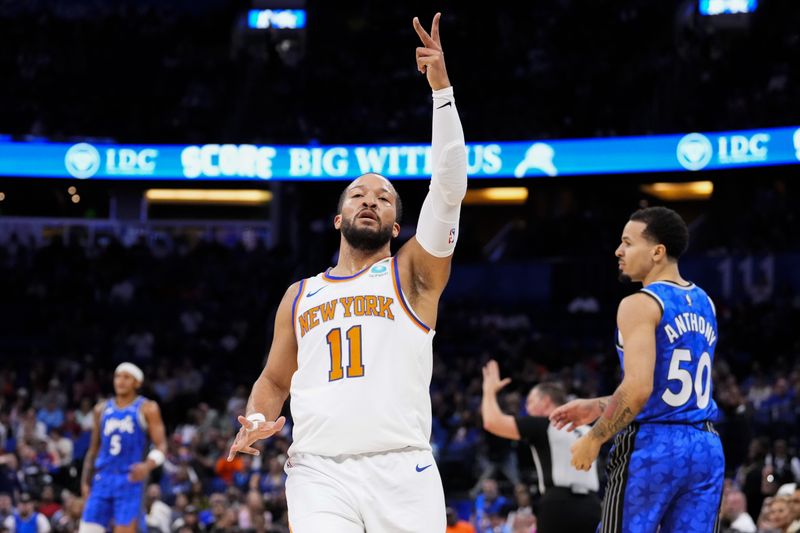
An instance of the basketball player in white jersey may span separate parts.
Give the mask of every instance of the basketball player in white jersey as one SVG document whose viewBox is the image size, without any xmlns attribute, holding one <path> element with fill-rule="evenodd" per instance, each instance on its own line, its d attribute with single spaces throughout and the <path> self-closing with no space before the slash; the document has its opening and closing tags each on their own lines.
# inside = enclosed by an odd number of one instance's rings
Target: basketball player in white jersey
<svg viewBox="0 0 800 533">
<path fill-rule="evenodd" d="M 277 418 L 289 393 L 294 424 L 293 439 L 286 466 L 289 521 L 293 533 L 443 532 L 446 526 L 445 505 L 441 480 L 430 448 L 431 410 L 429 390 L 432 368 L 432 343 L 439 299 L 448 279 L 457 236 L 460 206 L 467 189 L 466 152 L 463 135 L 443 57 L 437 12 L 429 35 L 415 17 L 413 25 L 424 45 L 416 49 L 417 70 L 425 74 L 433 92 L 432 176 L 428 195 L 422 206 L 416 234 L 392 258 L 389 241 L 399 234 L 400 199 L 391 182 L 378 174 L 365 174 L 349 184 L 341 196 L 334 226 L 341 234 L 338 265 L 314 277 L 293 284 L 284 295 L 277 312 L 273 341 L 265 368 L 253 387 L 241 428 L 230 450 L 229 461 L 239 452 L 257 454 L 253 442 L 273 435 L 284 426 L 285 417 Z"/>
</svg>

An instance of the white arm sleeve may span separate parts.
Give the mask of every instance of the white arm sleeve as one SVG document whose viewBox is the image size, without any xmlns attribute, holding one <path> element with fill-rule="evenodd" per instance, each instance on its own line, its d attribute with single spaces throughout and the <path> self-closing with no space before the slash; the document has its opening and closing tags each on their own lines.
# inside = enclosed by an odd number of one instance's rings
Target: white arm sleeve
<svg viewBox="0 0 800 533">
<path fill-rule="evenodd" d="M 466 193 L 467 185 L 467 168 L 466 149 L 463 132 L 453 97 L 453 88 L 450 87 L 433 92 L 433 124 L 431 158 L 432 176 L 428 194 L 422 206 L 417 227 L 416 239 L 425 251 L 436 257 L 447 257 L 453 253 L 458 236 L 458 225 L 461 203 Z"/>
</svg>

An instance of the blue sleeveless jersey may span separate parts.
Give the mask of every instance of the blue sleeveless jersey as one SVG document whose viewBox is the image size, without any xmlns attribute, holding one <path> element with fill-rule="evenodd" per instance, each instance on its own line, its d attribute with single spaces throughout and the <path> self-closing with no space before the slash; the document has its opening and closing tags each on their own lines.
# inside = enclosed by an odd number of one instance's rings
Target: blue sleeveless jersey
<svg viewBox="0 0 800 533">
<path fill-rule="evenodd" d="M 149 440 L 141 407 L 147 399 L 140 396 L 131 404 L 123 408 L 118 407 L 114 399 L 108 400 L 103 410 L 100 423 L 101 439 L 100 447 L 95 464 L 95 473 L 128 473 L 132 464 L 143 461 L 148 448 Z"/>
<path fill-rule="evenodd" d="M 694 284 L 683 286 L 669 281 L 657 281 L 640 290 L 656 300 L 662 309 L 662 317 L 656 329 L 656 359 L 654 373 L 653 390 L 647 403 L 635 420 L 639 422 L 684 423 L 689 424 L 717 419 L 718 409 L 712 395 L 711 371 L 718 338 L 717 322 L 713 303 L 705 292 Z M 624 340 L 617 329 L 617 350 L 624 369 Z"/>
<path fill-rule="evenodd" d="M 17 513 L 14 514 L 15 529 L 15 533 L 38 533 L 37 517 L 38 513 L 34 512 L 26 519 L 24 519 Z"/>
</svg>

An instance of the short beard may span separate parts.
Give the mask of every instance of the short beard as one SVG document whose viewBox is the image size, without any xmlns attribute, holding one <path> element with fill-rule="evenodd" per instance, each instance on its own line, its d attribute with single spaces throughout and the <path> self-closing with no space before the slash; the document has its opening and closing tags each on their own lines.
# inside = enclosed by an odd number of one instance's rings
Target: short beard
<svg viewBox="0 0 800 533">
<path fill-rule="evenodd" d="M 619 271 L 618 274 L 618 281 L 624 284 L 629 284 L 634 283 L 632 279 L 629 275 L 625 274 L 621 271 Z"/>
<path fill-rule="evenodd" d="M 349 221 L 343 219 L 341 229 L 342 234 L 351 247 L 357 250 L 367 252 L 372 252 L 380 249 L 386 245 L 392 239 L 392 226 L 385 227 L 378 221 L 379 226 L 377 229 L 365 228 L 358 228 Z"/>
</svg>

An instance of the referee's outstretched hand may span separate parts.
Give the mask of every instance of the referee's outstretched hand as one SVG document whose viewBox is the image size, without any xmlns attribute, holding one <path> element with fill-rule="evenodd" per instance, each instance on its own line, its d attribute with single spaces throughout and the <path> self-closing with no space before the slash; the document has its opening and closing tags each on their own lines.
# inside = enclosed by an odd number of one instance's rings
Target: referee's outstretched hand
<svg viewBox="0 0 800 533">
<path fill-rule="evenodd" d="M 556 429 L 560 429 L 565 428 L 569 432 L 582 425 L 590 424 L 600 417 L 602 413 L 601 406 L 597 399 L 576 399 L 556 408 L 549 416 L 550 421 Z"/>
<path fill-rule="evenodd" d="M 232 462 L 238 452 L 259 456 L 260 451 L 252 446 L 256 441 L 270 437 L 282 429 L 286 421 L 285 417 L 281 416 L 274 421 L 256 422 L 249 420 L 243 416 L 239 416 L 238 420 L 242 425 L 230 449 L 227 461 Z"/>
<path fill-rule="evenodd" d="M 450 87 L 450 83 L 445 66 L 444 58 L 439 31 L 439 22 L 441 17 L 441 13 L 436 13 L 433 20 L 430 35 L 422 26 L 417 16 L 413 18 L 413 27 L 424 45 L 416 48 L 416 59 L 417 67 L 420 73 L 426 74 L 427 78 L 432 90 L 438 90 Z"/>
<path fill-rule="evenodd" d="M 495 394 L 509 383 L 511 382 L 511 378 L 500 379 L 499 366 L 495 360 L 490 360 L 483 368 L 483 386 L 484 394 Z"/>
</svg>

